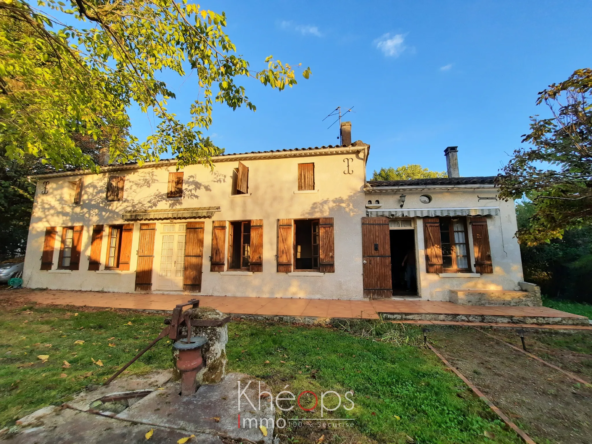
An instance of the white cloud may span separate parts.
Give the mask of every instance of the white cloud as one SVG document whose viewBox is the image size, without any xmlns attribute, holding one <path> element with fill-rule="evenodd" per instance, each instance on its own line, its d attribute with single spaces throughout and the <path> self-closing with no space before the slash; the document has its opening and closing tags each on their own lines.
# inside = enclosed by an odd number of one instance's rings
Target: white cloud
<svg viewBox="0 0 592 444">
<path fill-rule="evenodd" d="M 407 48 L 404 42 L 406 37 L 402 34 L 398 34 L 391 36 L 391 33 L 386 33 L 379 38 L 374 41 L 375 46 L 384 53 L 385 56 L 392 57 L 399 57 Z"/>
<path fill-rule="evenodd" d="M 448 64 L 443 66 L 438 69 L 443 72 L 448 71 L 452 68 L 453 64 L 451 63 L 452 64 Z"/>
<path fill-rule="evenodd" d="M 320 31 L 318 27 L 313 25 L 299 25 L 294 23 L 290 21 L 281 21 L 279 26 L 283 29 L 286 29 L 298 32 L 304 36 L 308 35 L 312 35 L 317 37 L 321 37 L 324 35 Z"/>
</svg>

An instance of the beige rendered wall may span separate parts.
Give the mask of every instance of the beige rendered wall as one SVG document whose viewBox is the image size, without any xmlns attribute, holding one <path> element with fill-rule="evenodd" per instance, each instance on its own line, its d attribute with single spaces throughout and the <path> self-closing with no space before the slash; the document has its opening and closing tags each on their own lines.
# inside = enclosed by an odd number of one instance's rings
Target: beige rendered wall
<svg viewBox="0 0 592 444">
<path fill-rule="evenodd" d="M 214 170 L 198 164 L 184 168 L 184 195 L 182 199 L 166 199 L 168 173 L 176 170 L 174 166 L 139 169 L 111 173 L 126 176 L 124 199 L 119 202 L 106 202 L 105 193 L 108 174 L 77 176 L 39 180 L 30 227 L 24 273 L 24 286 L 35 288 L 131 292 L 134 288 L 139 238 L 139 223 L 135 224 L 130 271 L 88 271 L 92 225 L 123 224 L 122 213 L 132 211 L 220 206 L 213 219 L 230 221 L 264 219 L 263 272 L 250 274 L 224 273 L 210 273 L 212 220 L 205 219 L 204 265 L 201 294 L 237 296 L 332 298 L 354 299 L 362 297 L 361 218 L 364 214 L 365 145 L 354 153 L 337 154 L 325 149 L 323 155 L 253 160 L 248 158 L 241 160 L 249 169 L 249 195 L 231 196 L 232 173 L 239 161 L 216 161 Z M 276 272 L 277 237 L 277 221 L 281 218 L 312 218 L 333 216 L 335 225 L 335 274 L 303 273 L 288 274 Z M 61 226 L 84 225 L 79 272 L 56 270 L 61 239 Z M 55 246 L 53 271 L 39 271 L 45 231 L 50 226 L 59 227 Z M 298 193 L 297 188 L 298 163 L 315 163 L 316 191 Z M 81 205 L 72 205 L 73 189 L 70 182 L 84 176 L 84 185 Z M 160 244 L 157 236 L 154 275 L 158 270 Z M 107 245 L 107 231 L 104 232 L 101 261 L 104 262 Z M 41 194 L 42 183 L 49 179 L 49 194 Z M 345 158 L 351 159 L 348 171 Z M 163 230 L 159 223 L 156 230 Z"/>
<path fill-rule="evenodd" d="M 418 287 L 420 296 L 425 300 L 449 301 L 449 290 L 456 289 L 519 290 L 518 282 L 523 281 L 523 273 L 519 246 L 515 234 L 517 230 L 516 215 L 513 201 L 506 202 L 498 200 L 479 200 L 477 196 L 486 197 L 495 197 L 497 193 L 493 188 L 466 189 L 458 188 L 453 190 L 410 190 L 391 192 L 387 194 L 368 194 L 366 200 L 379 200 L 383 209 L 400 209 L 399 195 L 406 194 L 404 209 L 468 208 L 489 207 L 497 207 L 501 210 L 499 216 L 487 216 L 487 221 L 494 272 L 490 274 L 480 274 L 473 273 L 448 277 L 426 272 L 423 218 L 414 218 L 418 274 Z M 474 273 L 474 262 L 473 241 L 470 225 L 468 225 L 469 248 L 472 268 Z M 428 204 L 420 203 L 419 198 L 423 193 L 432 196 L 432 202 Z"/>
</svg>

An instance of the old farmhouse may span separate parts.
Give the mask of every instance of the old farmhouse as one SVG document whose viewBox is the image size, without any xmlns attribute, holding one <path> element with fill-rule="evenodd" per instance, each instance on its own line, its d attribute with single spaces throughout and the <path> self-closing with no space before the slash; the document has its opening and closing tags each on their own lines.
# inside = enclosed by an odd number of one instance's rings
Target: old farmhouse
<svg viewBox="0 0 592 444">
<path fill-rule="evenodd" d="M 342 122 L 342 145 L 222 155 L 213 158 L 214 169 L 197 164 L 178 170 L 174 159 L 145 164 L 104 165 L 99 175 L 79 170 L 35 176 L 37 187 L 27 246 L 24 279 L 25 287 L 118 292 L 182 292 L 211 295 L 348 299 L 405 297 L 465 303 L 483 303 L 508 299 L 517 304 L 528 303 L 528 293 L 520 291 L 523 278 L 520 251 L 514 235 L 516 228 L 515 204 L 498 200 L 493 177 L 460 177 L 456 146 L 445 149 L 449 178 L 385 182 L 366 181 L 366 165 L 371 146 L 360 141 L 352 143 L 350 122 Z"/>
</svg>

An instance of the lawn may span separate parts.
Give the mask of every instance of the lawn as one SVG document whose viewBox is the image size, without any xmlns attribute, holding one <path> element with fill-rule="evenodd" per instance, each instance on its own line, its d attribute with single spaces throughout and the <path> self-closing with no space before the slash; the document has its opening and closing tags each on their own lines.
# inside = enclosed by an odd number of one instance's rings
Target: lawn
<svg viewBox="0 0 592 444">
<path fill-rule="evenodd" d="M 552 299 L 548 298 L 543 298 L 543 305 L 551 308 L 574 314 L 585 316 L 592 320 L 592 304 L 587 304 L 568 301 Z"/>
<path fill-rule="evenodd" d="M 519 443 L 519 439 L 504 427 L 494 414 L 466 388 L 462 382 L 447 370 L 433 354 L 422 347 L 418 330 L 377 322 L 332 328 L 293 326 L 238 321 L 229 324 L 229 342 L 227 347 L 230 371 L 244 372 L 270 384 L 274 395 L 285 389 L 299 394 L 304 389 L 320 393 L 332 390 L 342 394 L 351 389 L 355 406 L 351 411 L 341 407 L 334 412 L 324 412 L 324 417 L 353 419 L 349 429 L 333 429 L 324 422 L 310 420 L 320 418 L 320 409 L 305 413 L 297 409 L 282 414 L 285 419 L 302 419 L 301 423 L 288 421 L 293 426 L 280 432 L 282 442 L 302 443 L 322 441 L 326 443 L 362 442 L 415 443 Z M 15 420 L 45 405 L 62 403 L 89 384 L 100 384 L 161 330 L 163 317 L 129 312 L 68 310 L 53 308 L 27 307 L 3 311 L 0 315 L 0 405 L 0 427 L 13 424 Z M 170 345 L 164 340 L 129 369 L 133 374 L 171 367 Z M 313 397 L 306 395 L 301 398 L 302 407 L 313 406 Z M 50 356 L 45 362 L 38 356 Z"/>
</svg>

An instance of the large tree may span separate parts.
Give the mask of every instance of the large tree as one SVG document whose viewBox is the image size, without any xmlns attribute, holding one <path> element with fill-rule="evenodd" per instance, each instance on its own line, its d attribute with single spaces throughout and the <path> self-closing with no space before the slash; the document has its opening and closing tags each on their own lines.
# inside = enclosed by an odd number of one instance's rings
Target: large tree
<svg viewBox="0 0 592 444">
<path fill-rule="evenodd" d="M 546 118 L 532 117 L 531 132 L 523 137 L 523 143 L 528 143 L 529 147 L 515 150 L 512 158 L 498 176 L 497 181 L 501 188 L 500 197 L 508 199 L 519 199 L 525 197 L 533 203 L 534 209 L 530 224 L 519 229 L 519 239 L 529 245 L 535 245 L 562 237 L 566 229 L 579 228 L 592 225 L 592 69 L 581 69 L 575 71 L 569 79 L 559 84 L 553 84 L 539 94 L 537 105 L 546 104 L 550 111 L 550 117 Z"/>
<path fill-rule="evenodd" d="M 241 83 L 243 78 L 253 78 L 280 91 L 296 84 L 294 68 L 268 56 L 266 69 L 251 71 L 248 62 L 236 53 L 236 48 L 224 31 L 226 15 L 203 9 L 199 5 L 173 0 L 72 0 L 64 2 L 55 0 L 38 0 L 39 8 L 24 0 L 0 0 L 0 142 L 10 160 L 21 160 L 27 155 L 33 155 L 57 168 L 73 165 L 97 170 L 92 156 L 83 151 L 72 135 L 79 134 L 87 138 L 108 140 L 111 161 L 155 160 L 165 153 L 172 153 L 182 165 L 200 162 L 207 163 L 216 152 L 205 140 L 204 131 L 211 127 L 213 102 L 223 103 L 235 109 L 242 106 L 256 110 Z M 196 96 L 190 108 L 190 121 L 183 122 L 167 108 L 169 100 L 176 98 L 172 88 L 159 78 L 163 72 L 173 73 L 190 79 L 185 88 Z M 146 113 L 155 113 L 156 125 L 153 135 L 142 141 L 130 133 L 131 124 L 128 111 L 133 104 Z M 301 72 L 307 79 L 311 70 Z"/>
<path fill-rule="evenodd" d="M 444 172 L 437 172 L 431 171 L 416 164 L 411 164 L 395 168 L 392 167 L 388 168 L 383 168 L 378 172 L 374 171 L 372 180 L 382 181 L 401 180 L 421 179 L 426 178 L 444 178 L 448 175 Z"/>
</svg>

